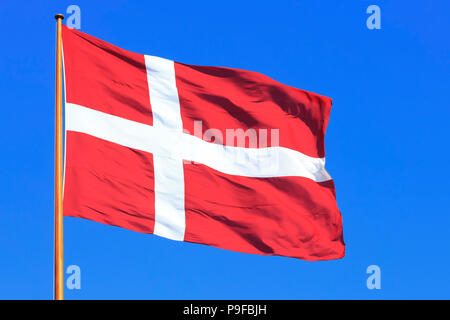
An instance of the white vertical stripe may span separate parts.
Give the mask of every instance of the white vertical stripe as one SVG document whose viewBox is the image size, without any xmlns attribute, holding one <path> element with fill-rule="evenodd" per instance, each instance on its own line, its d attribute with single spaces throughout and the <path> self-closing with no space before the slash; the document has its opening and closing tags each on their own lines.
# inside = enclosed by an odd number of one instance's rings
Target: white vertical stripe
<svg viewBox="0 0 450 320">
<path fill-rule="evenodd" d="M 150 99 L 153 116 L 153 126 L 163 128 L 182 131 L 182 124 L 178 94 L 176 86 L 174 62 L 163 58 L 145 55 L 148 83 L 150 94 Z"/>
<path fill-rule="evenodd" d="M 185 230 L 184 183 L 183 162 L 178 159 L 172 159 L 163 157 L 158 155 L 154 155 L 155 202 L 155 223 L 154 234 L 167 238 L 175 240 L 183 241 Z"/>
<path fill-rule="evenodd" d="M 181 160 L 164 157 L 163 155 L 153 154 L 154 164 L 155 198 L 155 223 L 154 234 L 171 239 L 184 241 L 185 225 L 184 190 L 184 182 L 183 163 Z M 169 60 L 157 57 L 145 55 L 150 100 L 153 116 L 153 125 L 155 128 L 170 132 L 177 131 L 182 133 L 182 125 L 179 101 L 175 78 L 174 62 Z"/>
</svg>

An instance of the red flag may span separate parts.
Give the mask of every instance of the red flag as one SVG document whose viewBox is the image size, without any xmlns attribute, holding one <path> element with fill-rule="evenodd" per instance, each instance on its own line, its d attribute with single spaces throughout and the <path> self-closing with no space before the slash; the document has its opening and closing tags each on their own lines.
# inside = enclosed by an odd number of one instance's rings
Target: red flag
<svg viewBox="0 0 450 320">
<path fill-rule="evenodd" d="M 141 232 L 154 234 L 171 239 L 204 244 L 235 251 L 258 254 L 287 256 L 310 260 L 338 259 L 344 256 L 342 221 L 336 202 L 334 184 L 325 169 L 324 137 L 331 106 L 330 98 L 284 85 L 259 73 L 229 68 L 194 66 L 146 55 L 129 52 L 81 32 L 63 27 L 63 46 L 66 93 L 66 154 L 64 200 L 64 215 L 84 218 Z"/>
</svg>

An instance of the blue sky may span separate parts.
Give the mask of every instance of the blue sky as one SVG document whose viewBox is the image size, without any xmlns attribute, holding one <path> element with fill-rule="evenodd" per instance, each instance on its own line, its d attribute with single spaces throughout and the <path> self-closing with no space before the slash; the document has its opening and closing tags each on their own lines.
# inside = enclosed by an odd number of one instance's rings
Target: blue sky
<svg viewBox="0 0 450 320">
<path fill-rule="evenodd" d="M 293 1 L 138 1 L 42 1 L 25 4 L 17 1 L 3 0 L 0 4 L 0 26 L 2 33 L 0 56 L 1 123 L 0 194 L 0 299 L 51 299 L 53 289 L 53 196 L 55 13 L 64 13 L 71 3 L 81 7 L 81 30 L 131 51 L 159 56 L 191 64 L 233 67 L 261 72 L 286 84 L 332 97 L 333 105 L 326 138 L 327 169 L 335 181 L 338 205 L 342 213 L 347 254 L 341 261 L 309 262 L 290 258 L 261 256 L 231 252 L 206 246 L 172 241 L 76 218 L 64 218 L 65 265 L 79 265 L 82 273 L 81 290 L 66 290 L 66 299 L 384 299 L 449 298 L 449 200 L 448 139 L 450 76 L 449 1 Z M 381 7 L 381 30 L 368 30 L 366 9 L 371 3 Z M 374 264 L 381 267 L 381 290 L 368 290 L 366 268 Z"/>
</svg>

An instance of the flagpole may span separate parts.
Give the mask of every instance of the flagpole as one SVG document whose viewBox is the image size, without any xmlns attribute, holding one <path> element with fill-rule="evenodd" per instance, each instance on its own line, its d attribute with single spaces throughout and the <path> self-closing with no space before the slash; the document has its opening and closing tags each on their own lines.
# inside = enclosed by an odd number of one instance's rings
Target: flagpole
<svg viewBox="0 0 450 320">
<path fill-rule="evenodd" d="M 62 51 L 61 26 L 64 15 L 56 13 L 55 18 L 57 22 L 56 63 L 56 87 L 55 120 L 55 207 L 54 250 L 55 267 L 54 274 L 55 279 L 54 283 L 55 287 L 54 296 L 55 300 L 64 300 L 64 282 L 63 259 L 63 230 L 62 183 L 63 157 L 62 134 Z"/>
</svg>

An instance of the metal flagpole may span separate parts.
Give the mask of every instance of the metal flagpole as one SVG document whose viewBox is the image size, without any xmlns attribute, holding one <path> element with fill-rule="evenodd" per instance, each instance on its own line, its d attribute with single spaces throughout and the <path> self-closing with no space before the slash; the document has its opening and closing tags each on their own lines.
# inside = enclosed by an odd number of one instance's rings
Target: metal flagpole
<svg viewBox="0 0 450 320">
<path fill-rule="evenodd" d="M 61 26 L 64 15 L 56 13 L 55 18 L 57 22 L 56 63 L 56 93 L 55 126 L 55 218 L 54 239 L 55 243 L 54 248 L 55 269 L 54 271 L 55 283 L 54 300 L 64 300 L 64 282 L 63 259 L 63 230 L 62 183 L 63 157 L 62 134 L 62 49 Z"/>
</svg>

